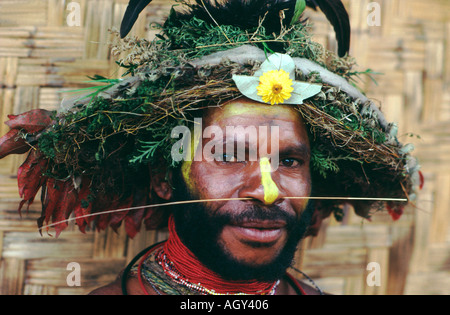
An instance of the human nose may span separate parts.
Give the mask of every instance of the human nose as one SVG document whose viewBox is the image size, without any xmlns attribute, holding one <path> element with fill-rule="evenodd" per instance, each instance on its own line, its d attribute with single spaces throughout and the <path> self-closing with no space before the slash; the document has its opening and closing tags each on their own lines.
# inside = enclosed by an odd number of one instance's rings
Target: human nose
<svg viewBox="0 0 450 315">
<path fill-rule="evenodd" d="M 268 158 L 264 157 L 260 159 L 259 163 L 251 163 L 251 165 L 248 165 L 249 168 L 245 184 L 239 193 L 239 198 L 251 198 L 260 201 L 266 205 L 270 205 L 276 202 L 280 197 L 280 193 L 279 189 L 272 176 L 273 173 L 271 167 L 270 162 Z"/>
</svg>

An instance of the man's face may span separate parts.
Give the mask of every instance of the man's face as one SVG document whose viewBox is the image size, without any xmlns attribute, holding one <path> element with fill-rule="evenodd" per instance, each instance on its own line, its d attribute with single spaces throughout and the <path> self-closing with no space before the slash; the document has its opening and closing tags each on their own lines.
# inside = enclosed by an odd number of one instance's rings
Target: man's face
<svg viewBox="0 0 450 315">
<path fill-rule="evenodd" d="M 299 113 L 289 106 L 270 106 L 243 99 L 229 103 L 219 108 L 209 109 L 203 120 L 203 130 L 209 126 L 218 126 L 223 132 L 202 141 L 201 148 L 205 150 L 209 142 L 223 147 L 223 159 L 184 162 L 181 173 L 183 185 L 175 185 L 175 199 L 218 199 L 245 198 L 247 200 L 215 201 L 179 209 L 175 214 L 177 230 L 181 238 L 200 260 L 213 269 L 222 261 L 235 265 L 235 270 L 244 268 L 246 275 L 251 277 L 251 270 L 260 270 L 256 273 L 266 272 L 265 267 L 275 264 L 279 265 L 281 260 L 286 260 L 282 264 L 289 264 L 296 246 L 309 222 L 301 221 L 301 216 L 308 204 L 308 199 L 286 199 L 286 197 L 309 197 L 311 189 L 309 163 L 310 155 L 310 147 L 307 133 Z M 249 137 L 227 137 L 226 127 L 247 127 L 254 126 L 253 130 L 261 130 L 259 126 L 266 126 L 267 132 L 258 132 L 256 145 L 252 146 Z M 248 149 L 244 161 L 227 153 L 231 143 L 235 150 L 241 145 Z M 268 161 L 276 160 L 273 155 L 278 150 L 278 165 L 270 167 Z M 270 133 L 272 127 L 278 127 L 278 133 Z M 256 155 L 250 152 L 250 148 L 257 149 Z"/>
</svg>

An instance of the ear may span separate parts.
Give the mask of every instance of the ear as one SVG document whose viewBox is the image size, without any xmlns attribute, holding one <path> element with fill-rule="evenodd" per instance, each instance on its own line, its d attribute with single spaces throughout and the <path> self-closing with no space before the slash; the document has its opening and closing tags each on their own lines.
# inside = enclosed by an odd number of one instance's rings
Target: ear
<svg viewBox="0 0 450 315">
<path fill-rule="evenodd" d="M 319 231 L 322 224 L 323 218 L 319 210 L 318 212 L 317 207 L 313 214 L 310 225 L 307 230 L 307 232 L 305 236 L 310 236 L 314 237 L 318 236 Z"/>
<path fill-rule="evenodd" d="M 167 172 L 166 171 L 162 171 L 157 173 L 152 173 L 151 178 L 151 183 L 153 190 L 157 195 L 160 198 L 164 200 L 169 200 L 172 198 L 173 194 L 173 189 L 170 183 L 171 183 L 172 179 L 172 172 L 171 170 Z"/>
<path fill-rule="evenodd" d="M 305 237 L 310 236 L 314 237 L 318 236 L 321 227 L 324 220 L 330 216 L 332 212 L 332 207 L 323 205 L 321 201 L 316 201 L 315 205 L 315 209 L 312 216 L 310 225 L 307 230 Z"/>
</svg>

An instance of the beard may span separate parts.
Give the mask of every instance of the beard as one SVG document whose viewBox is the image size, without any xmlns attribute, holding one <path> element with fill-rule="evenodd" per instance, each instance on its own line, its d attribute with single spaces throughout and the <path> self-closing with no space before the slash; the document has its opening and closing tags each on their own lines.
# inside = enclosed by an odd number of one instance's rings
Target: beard
<svg viewBox="0 0 450 315">
<path fill-rule="evenodd" d="M 226 280 L 237 281 L 257 280 L 262 281 L 275 281 L 281 279 L 293 261 L 298 244 L 304 236 L 307 229 L 310 224 L 312 215 L 314 211 L 314 203 L 309 201 L 306 208 L 299 217 L 288 212 L 276 205 L 266 206 L 255 204 L 250 204 L 243 210 L 238 213 L 223 211 L 213 211 L 207 208 L 206 203 L 188 204 L 173 210 L 176 232 L 185 246 L 208 268 Z M 260 265 L 239 261 L 218 241 L 225 226 L 232 224 L 238 224 L 247 220 L 265 220 L 282 221 L 286 222 L 287 239 L 285 244 L 277 256 L 273 258 L 271 262 Z M 174 178 L 174 201 L 191 200 L 199 199 L 190 194 L 181 175 Z M 251 243 L 246 245 L 257 247 L 265 246 L 265 244 Z"/>
</svg>

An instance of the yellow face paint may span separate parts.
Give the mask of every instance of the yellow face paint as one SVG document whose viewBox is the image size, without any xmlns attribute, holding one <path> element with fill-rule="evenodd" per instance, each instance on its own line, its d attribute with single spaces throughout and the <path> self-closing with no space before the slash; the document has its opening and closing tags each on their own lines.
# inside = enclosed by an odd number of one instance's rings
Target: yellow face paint
<svg viewBox="0 0 450 315">
<path fill-rule="evenodd" d="M 182 175 L 188 188 L 191 193 L 194 192 L 195 185 L 194 184 L 190 176 L 192 161 L 194 160 L 196 152 L 200 142 L 200 136 L 202 135 L 198 134 L 194 133 L 194 134 L 191 138 L 191 144 L 189 149 L 190 149 L 191 156 L 190 160 L 187 160 L 183 161 L 181 168 Z"/>
<path fill-rule="evenodd" d="M 279 193 L 278 187 L 271 177 L 271 168 L 269 159 L 265 157 L 263 157 L 260 161 L 261 180 L 264 190 L 264 201 L 266 205 L 269 205 L 274 203 L 278 197 Z"/>
<path fill-rule="evenodd" d="M 193 184 L 190 178 L 190 173 L 192 162 L 193 161 L 183 161 L 181 168 L 182 175 L 189 190 L 190 191 L 192 191 L 193 185 Z"/>
</svg>

